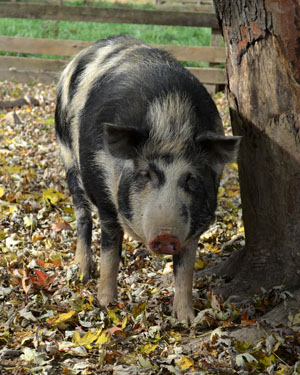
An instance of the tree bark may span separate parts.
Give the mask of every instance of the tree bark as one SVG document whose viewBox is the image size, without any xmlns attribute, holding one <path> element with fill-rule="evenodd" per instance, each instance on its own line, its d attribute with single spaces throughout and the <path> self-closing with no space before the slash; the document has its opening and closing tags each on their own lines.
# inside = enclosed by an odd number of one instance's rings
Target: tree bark
<svg viewBox="0 0 300 375">
<path fill-rule="evenodd" d="M 228 95 L 232 125 L 234 134 L 243 136 L 239 158 L 239 172 L 246 241 L 246 247 L 232 256 L 233 257 L 219 267 L 219 273 L 227 275 L 227 280 L 231 281 L 223 286 L 220 290 L 225 299 L 233 295 L 247 297 L 260 292 L 262 288 L 268 289 L 274 286 L 282 285 L 289 290 L 300 289 L 300 5 L 298 0 L 214 0 L 216 10 L 223 32 L 227 53 L 226 69 L 227 67 Z"/>
</svg>

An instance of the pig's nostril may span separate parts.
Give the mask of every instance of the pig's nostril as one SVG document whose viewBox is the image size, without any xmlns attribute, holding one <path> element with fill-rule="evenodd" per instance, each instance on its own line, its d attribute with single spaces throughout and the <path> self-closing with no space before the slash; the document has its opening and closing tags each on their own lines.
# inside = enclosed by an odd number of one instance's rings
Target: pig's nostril
<svg viewBox="0 0 300 375">
<path fill-rule="evenodd" d="M 159 250 L 161 246 L 160 242 L 156 241 L 153 243 L 153 248 L 157 249 L 158 250 Z"/>
</svg>

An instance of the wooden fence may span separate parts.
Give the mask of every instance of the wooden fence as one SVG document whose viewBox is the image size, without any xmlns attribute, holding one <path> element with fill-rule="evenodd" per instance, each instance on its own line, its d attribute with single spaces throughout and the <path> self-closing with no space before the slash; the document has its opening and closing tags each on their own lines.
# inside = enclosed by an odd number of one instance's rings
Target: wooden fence
<svg viewBox="0 0 300 375">
<path fill-rule="evenodd" d="M 86 6 L 70 6 L 39 3 L 0 2 L 0 17 L 54 20 L 60 20 L 117 23 L 150 24 L 201 27 L 210 27 L 214 31 L 213 36 L 220 38 L 216 16 L 211 12 L 190 12 L 162 10 L 151 10 L 119 8 L 106 8 Z M 59 75 L 69 58 L 82 49 L 91 44 L 91 42 L 64 40 L 38 39 L 4 36 L 0 36 L 0 51 L 5 52 L 25 53 L 37 55 L 43 54 L 61 56 L 61 59 L 57 60 L 34 57 L 20 57 L 0 55 L 0 80 L 13 80 L 21 82 L 29 82 L 38 81 L 46 83 L 56 82 Z M 160 47 L 169 51 L 180 61 L 208 62 L 212 64 L 219 64 L 225 61 L 225 51 L 223 47 L 215 46 L 204 47 L 190 46 L 161 45 Z M 223 85 L 225 81 L 224 70 L 215 66 L 208 68 L 188 68 L 201 81 L 206 84 L 217 85 Z"/>
<path fill-rule="evenodd" d="M 211 0 L 155 0 L 155 5 L 156 3 L 157 8 L 173 10 L 181 10 L 183 9 L 193 11 L 198 11 L 200 8 L 200 11 L 214 12 L 214 8 L 213 1 Z"/>
</svg>

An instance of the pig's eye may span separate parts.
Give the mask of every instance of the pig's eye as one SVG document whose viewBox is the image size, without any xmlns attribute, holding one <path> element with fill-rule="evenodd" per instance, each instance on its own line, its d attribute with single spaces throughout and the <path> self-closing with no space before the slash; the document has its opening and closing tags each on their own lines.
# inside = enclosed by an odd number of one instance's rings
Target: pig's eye
<svg viewBox="0 0 300 375">
<path fill-rule="evenodd" d="M 198 180 L 197 176 L 193 175 L 192 173 L 188 173 L 186 176 L 185 181 L 186 187 L 191 191 L 196 191 L 198 187 Z"/>
<path fill-rule="evenodd" d="M 138 177 L 138 178 L 142 180 L 147 181 L 151 180 L 151 175 L 149 170 L 141 170 L 140 172 L 139 170 Z"/>
</svg>

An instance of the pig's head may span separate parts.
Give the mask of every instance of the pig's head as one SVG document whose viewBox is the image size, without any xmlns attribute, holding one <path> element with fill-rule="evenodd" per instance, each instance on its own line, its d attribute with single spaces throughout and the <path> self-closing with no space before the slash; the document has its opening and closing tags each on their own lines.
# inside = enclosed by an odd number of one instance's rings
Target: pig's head
<svg viewBox="0 0 300 375">
<path fill-rule="evenodd" d="M 114 158 L 123 159 L 124 164 L 118 184 L 117 193 L 117 201 L 120 220 L 127 232 L 145 243 L 154 253 L 176 255 L 187 242 L 200 236 L 209 226 L 213 222 L 217 199 L 217 193 L 221 174 L 225 163 L 230 162 L 236 157 L 240 137 L 225 137 L 221 128 L 219 115 L 214 120 L 218 124 L 210 126 L 214 131 L 201 131 L 201 124 L 189 100 L 177 95 L 154 101 L 148 108 L 144 123 L 140 128 L 119 126 L 114 124 L 105 124 L 105 137 L 107 149 Z"/>
</svg>

